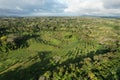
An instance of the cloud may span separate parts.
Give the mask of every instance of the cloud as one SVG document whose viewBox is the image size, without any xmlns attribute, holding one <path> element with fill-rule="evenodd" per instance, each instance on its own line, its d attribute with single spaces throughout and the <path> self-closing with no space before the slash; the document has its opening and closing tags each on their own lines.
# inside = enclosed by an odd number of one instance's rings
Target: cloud
<svg viewBox="0 0 120 80">
<path fill-rule="evenodd" d="M 112 9 L 120 9 L 120 0 L 103 0 L 103 4 L 105 8 Z"/>
<path fill-rule="evenodd" d="M 44 0 L 44 4 L 40 6 L 41 7 L 37 9 L 41 10 L 40 9 L 47 12 L 54 12 L 58 13 L 63 11 L 65 7 L 66 6 L 62 4 L 55 0 Z"/>
<path fill-rule="evenodd" d="M 83 13 L 87 13 L 101 10 L 102 8 L 103 10 L 102 2 L 101 2 L 97 0 L 83 0 L 85 1 L 81 0 L 77 0 L 71 1 L 72 0 L 67 0 L 68 2 L 67 1 L 68 7 L 63 11 L 68 12 L 74 12 L 72 13 L 77 12 L 82 14 Z"/>
<path fill-rule="evenodd" d="M 0 0 L 0 15 L 27 15 L 31 13 L 33 8 L 37 7 L 38 5 L 42 5 L 43 1 L 44 0 L 33 0 L 35 1 L 31 0 L 9 0 L 11 1 L 4 0 Z"/>
<path fill-rule="evenodd" d="M 50 16 L 48 15 L 52 16 L 56 15 L 55 16 L 59 15 L 57 16 L 63 16 L 61 15 L 66 16 L 64 15 L 68 16 L 72 16 L 71 15 L 75 16 L 82 15 L 91 15 L 100 16 L 98 15 L 105 16 L 119 16 L 120 12 L 120 0 L 8 0 L 10 1 L 6 0 L 0 0 L 0 15 L 13 15 L 30 16 Z"/>
<path fill-rule="evenodd" d="M 105 16 L 119 16 L 120 12 L 120 0 L 66 0 L 66 2 L 68 6 L 65 10 L 64 8 L 64 12 L 69 13 L 77 13 L 77 15 L 96 15 L 100 16 L 98 15 Z"/>
<path fill-rule="evenodd" d="M 15 8 L 17 6 L 23 7 L 23 8 L 32 6 L 39 5 L 43 4 L 44 0 L 33 0 L 35 1 L 31 0 L 9 0 L 11 1 L 4 0 L 0 0 L 0 8 Z"/>
<path fill-rule="evenodd" d="M 56 0 L 9 0 L 11 1 L 4 0 L 0 0 L 0 15 L 27 15 L 31 16 L 31 15 L 33 16 L 39 13 L 43 14 L 44 13 L 59 13 L 63 11 L 65 7 L 65 5 L 64 5 L 58 1 Z"/>
</svg>

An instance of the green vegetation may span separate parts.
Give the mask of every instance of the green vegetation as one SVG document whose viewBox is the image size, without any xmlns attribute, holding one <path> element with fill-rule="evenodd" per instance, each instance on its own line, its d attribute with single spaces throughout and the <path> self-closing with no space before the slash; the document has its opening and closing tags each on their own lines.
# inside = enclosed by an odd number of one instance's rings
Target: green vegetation
<svg viewBox="0 0 120 80">
<path fill-rule="evenodd" d="M 120 80 L 120 20 L 118 19 L 95 18 L 79 17 L 80 18 L 74 17 L 40 17 L 38 18 L 33 17 L 29 18 L 0 18 L 0 80 Z"/>
</svg>

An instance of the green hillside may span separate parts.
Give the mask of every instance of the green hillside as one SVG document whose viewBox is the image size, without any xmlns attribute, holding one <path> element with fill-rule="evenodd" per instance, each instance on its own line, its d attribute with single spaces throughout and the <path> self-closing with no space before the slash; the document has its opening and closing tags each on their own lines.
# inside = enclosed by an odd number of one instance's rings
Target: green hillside
<svg viewBox="0 0 120 80">
<path fill-rule="evenodd" d="M 120 80 L 120 19 L 101 18 L 79 17 L 37 17 L 26 18 L 22 17 L 24 18 L 0 18 L 0 80 Z"/>
</svg>

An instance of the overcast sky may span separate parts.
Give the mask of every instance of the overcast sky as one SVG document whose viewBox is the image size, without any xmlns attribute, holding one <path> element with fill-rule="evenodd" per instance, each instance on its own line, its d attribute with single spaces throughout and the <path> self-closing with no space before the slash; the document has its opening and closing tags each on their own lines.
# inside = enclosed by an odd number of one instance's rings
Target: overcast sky
<svg viewBox="0 0 120 80">
<path fill-rule="evenodd" d="M 76 16 L 85 15 L 102 16 L 120 16 L 120 0 L 0 0 L 0 16 L 4 15 L 5 16 Z"/>
</svg>

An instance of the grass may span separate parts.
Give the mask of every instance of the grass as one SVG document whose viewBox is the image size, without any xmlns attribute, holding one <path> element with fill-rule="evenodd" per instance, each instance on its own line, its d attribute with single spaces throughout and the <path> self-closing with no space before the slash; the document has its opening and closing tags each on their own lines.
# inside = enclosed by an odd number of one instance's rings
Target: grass
<svg viewBox="0 0 120 80">
<path fill-rule="evenodd" d="M 41 22 L 38 26 L 38 27 L 42 25 L 43 26 L 48 25 L 45 27 L 41 28 L 41 26 L 39 31 L 35 30 L 39 28 L 34 27 L 30 27 L 30 24 L 29 25 L 25 24 L 25 26 L 29 26 L 29 27 L 20 28 L 18 27 L 20 29 L 20 33 L 15 34 L 20 34 L 16 37 L 21 37 L 16 41 L 20 44 L 15 43 L 19 46 L 18 47 L 17 49 L 9 50 L 9 52 L 1 52 L 0 57 L 1 55 L 0 64 L 0 80 L 37 80 L 42 78 L 46 78 L 50 80 L 54 80 L 52 79 L 59 80 L 67 80 L 65 79 L 73 80 L 71 79 L 79 80 L 77 79 L 86 80 L 102 80 L 108 79 L 115 80 L 120 79 L 119 74 L 120 72 L 119 67 L 120 69 L 119 60 L 120 60 L 119 53 L 119 38 L 120 40 L 119 29 L 118 31 L 120 25 L 115 22 L 120 22 L 120 20 L 111 19 L 97 18 L 77 18 L 73 19 L 73 20 L 69 18 L 66 22 L 64 18 L 53 18 L 50 22 L 46 23 L 47 22 L 42 22 L 41 23 L 42 19 L 36 19 L 38 23 Z M 31 21 L 31 25 L 35 25 L 34 19 L 32 23 Z M 53 24 L 52 28 L 50 28 L 46 27 L 51 25 Z M 15 33 L 11 33 L 6 36 L 12 35 Z M 55 30 L 53 30 L 54 25 L 55 26 L 56 26 Z M 48 20 L 50 18 L 43 18 Z M 61 24 L 63 20 L 64 24 Z M 21 33 L 21 30 L 23 30 L 23 33 Z M 30 28 L 32 32 L 29 31 Z M 116 24 L 118 27 L 116 27 L 115 28 Z M 62 25 L 62 27 L 59 26 Z M 57 24 L 55 23 L 58 22 Z M 11 27 L 10 30 L 11 32 Z M 26 44 L 25 46 L 23 45 Z"/>
</svg>

